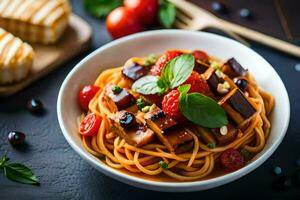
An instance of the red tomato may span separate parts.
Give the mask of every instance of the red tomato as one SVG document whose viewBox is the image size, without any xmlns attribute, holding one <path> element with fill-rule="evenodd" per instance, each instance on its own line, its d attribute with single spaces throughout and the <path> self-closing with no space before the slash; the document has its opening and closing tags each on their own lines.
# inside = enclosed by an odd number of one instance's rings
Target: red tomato
<svg viewBox="0 0 300 200">
<path fill-rule="evenodd" d="M 115 9 L 108 15 L 108 16 L 106 20 L 106 25 L 107 29 L 110 33 L 113 38 L 117 38 L 131 34 L 139 32 L 143 30 L 143 28 L 137 16 L 134 12 L 129 9 L 125 7 L 120 7 Z"/>
<path fill-rule="evenodd" d="M 244 165 L 244 159 L 242 155 L 237 150 L 233 149 L 229 149 L 227 150 L 221 154 L 220 159 L 220 161 L 222 166 L 230 171 L 234 171 L 239 169 L 243 167 Z"/>
<path fill-rule="evenodd" d="M 209 57 L 206 52 L 200 50 L 196 50 L 192 52 L 192 54 L 196 60 L 206 61 L 210 58 Z"/>
<path fill-rule="evenodd" d="M 94 113 L 90 113 L 81 121 L 80 126 L 80 130 L 79 130 L 81 135 L 86 136 L 91 136 L 97 133 L 98 133 L 99 128 L 100 126 L 101 118 Z"/>
<path fill-rule="evenodd" d="M 100 88 L 97 86 L 92 85 L 88 85 L 84 87 L 83 88 L 79 93 L 78 98 L 80 104 L 82 108 L 86 111 L 88 110 L 88 106 L 91 99 L 93 98 Z"/>
<path fill-rule="evenodd" d="M 141 22 L 145 25 L 151 25 L 155 22 L 157 14 L 159 7 L 158 0 L 125 0 L 124 3 L 125 7 L 129 8 L 131 10 L 140 18 Z"/>
</svg>

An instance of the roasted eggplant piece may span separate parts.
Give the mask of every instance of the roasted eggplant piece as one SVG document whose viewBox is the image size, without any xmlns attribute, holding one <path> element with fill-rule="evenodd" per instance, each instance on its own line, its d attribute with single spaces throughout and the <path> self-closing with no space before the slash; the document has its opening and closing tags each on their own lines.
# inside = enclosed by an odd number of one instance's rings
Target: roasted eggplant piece
<svg viewBox="0 0 300 200">
<path fill-rule="evenodd" d="M 165 114 L 161 109 L 157 107 L 158 108 L 153 109 L 153 110 L 146 113 L 144 117 L 146 122 L 151 129 L 155 132 L 161 133 L 162 134 L 169 129 L 177 125 L 178 123 L 172 118 L 166 115 Z"/>
<path fill-rule="evenodd" d="M 230 92 L 218 102 L 223 107 L 226 112 L 235 123 L 240 126 L 243 123 L 247 123 L 248 119 L 249 119 L 257 112 L 255 108 L 253 106 L 239 89 L 236 88 Z"/>
<path fill-rule="evenodd" d="M 132 106 L 136 106 L 135 104 L 136 100 L 135 99 L 126 89 L 122 88 L 116 93 L 115 91 L 114 93 L 114 87 L 119 87 L 117 86 L 112 85 L 112 86 L 107 87 L 106 91 L 106 95 L 115 103 L 118 109 L 118 110 L 122 110 L 128 108 Z M 137 108 L 136 109 L 137 111 Z"/>
<path fill-rule="evenodd" d="M 123 76 L 131 80 L 131 81 L 135 81 L 148 74 L 148 70 L 144 67 L 136 63 L 135 64 L 134 62 L 132 66 L 124 67 L 122 71 Z"/>
<path fill-rule="evenodd" d="M 161 142 L 168 148 L 170 152 L 174 152 L 177 148 L 193 140 L 193 139 L 192 135 L 182 128 L 178 126 L 178 124 L 175 120 L 164 114 L 164 112 L 159 108 L 157 108 L 145 114 L 145 120 L 147 124 L 156 134 Z"/>
<path fill-rule="evenodd" d="M 153 131 L 143 124 L 137 121 L 133 113 L 127 112 L 129 111 L 122 111 L 118 112 L 111 116 L 110 115 L 110 120 L 112 124 L 112 128 L 111 126 L 112 131 L 116 132 L 120 137 L 124 138 L 127 143 L 138 147 L 143 146 L 150 143 L 155 139 L 155 135 Z"/>
<path fill-rule="evenodd" d="M 245 76 L 247 74 L 247 70 L 242 67 L 236 60 L 235 58 L 232 58 L 228 60 L 222 67 L 222 69 L 223 73 L 224 73 L 232 79 L 239 76 Z"/>
<path fill-rule="evenodd" d="M 249 118 L 250 117 L 257 112 L 256 111 L 256 110 L 250 103 L 246 98 L 242 92 L 238 89 L 237 89 L 235 93 L 228 99 L 229 104 L 238 112 L 245 118 Z"/>
<path fill-rule="evenodd" d="M 238 132 L 238 128 L 237 130 L 232 124 L 229 124 L 225 127 L 227 127 L 227 133 L 223 135 L 221 134 L 220 129 L 221 128 L 217 128 L 211 129 L 212 132 L 217 141 L 217 145 L 218 144 L 222 145 L 227 144 L 235 140 L 237 136 Z"/>
<path fill-rule="evenodd" d="M 219 78 L 216 74 L 217 73 L 212 73 L 208 79 L 207 78 L 207 82 L 211 88 L 214 93 L 214 94 L 219 95 L 220 95 L 217 90 L 218 86 L 218 84 L 222 84 L 224 83 L 224 79 L 223 78 Z"/>
<path fill-rule="evenodd" d="M 192 141 L 193 141 L 193 139 L 192 135 L 183 128 L 176 126 L 178 127 L 168 130 L 164 135 L 163 133 L 164 142 L 162 141 L 168 148 L 171 152 L 173 152 L 178 148 L 183 146 Z"/>
<path fill-rule="evenodd" d="M 207 69 L 209 69 L 210 66 L 206 63 L 202 61 L 198 60 L 195 60 L 195 65 L 194 70 L 200 74 L 204 73 Z"/>
</svg>

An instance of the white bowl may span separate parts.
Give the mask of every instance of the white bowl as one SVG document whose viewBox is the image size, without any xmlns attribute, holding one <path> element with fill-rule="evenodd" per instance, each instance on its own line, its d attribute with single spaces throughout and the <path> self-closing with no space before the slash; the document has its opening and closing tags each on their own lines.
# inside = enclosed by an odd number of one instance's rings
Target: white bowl
<svg viewBox="0 0 300 200">
<path fill-rule="evenodd" d="M 93 52 L 80 62 L 68 75 L 62 85 L 59 93 L 57 105 L 57 111 L 59 123 L 63 133 L 67 141 L 78 154 L 95 168 L 104 174 L 122 182 L 138 187 L 151 190 L 174 192 L 182 192 L 203 190 L 219 186 L 235 180 L 245 175 L 258 167 L 271 156 L 281 142 L 286 132 L 288 126 L 290 115 L 290 105 L 288 95 L 284 85 L 276 72 L 268 62 L 255 52 L 249 48 L 233 40 L 213 34 L 209 33 L 178 30 L 159 30 L 136 34 L 119 39 L 105 45 Z M 239 62 L 253 74 L 261 87 L 275 96 L 276 105 L 271 119 L 272 127 L 271 132 L 264 149 L 248 164 L 240 170 L 222 176 L 207 180 L 191 182 L 157 182 L 131 176 L 120 172 L 114 169 L 109 167 L 84 149 L 77 130 L 76 118 L 80 115 L 80 111 L 77 100 L 77 94 L 82 86 L 93 83 L 101 71 L 113 67 L 121 66 L 129 58 L 135 56 L 144 56 L 155 53 L 160 53 L 168 49 L 176 49 L 176 48 L 193 50 L 194 49 L 201 49 L 218 58 L 225 59 L 232 57 L 236 58 Z"/>
</svg>

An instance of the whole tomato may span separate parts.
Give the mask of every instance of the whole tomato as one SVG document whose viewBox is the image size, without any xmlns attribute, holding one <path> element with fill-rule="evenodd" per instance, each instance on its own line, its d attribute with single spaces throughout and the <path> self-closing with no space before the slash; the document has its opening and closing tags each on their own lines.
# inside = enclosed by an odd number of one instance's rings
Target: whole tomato
<svg viewBox="0 0 300 200">
<path fill-rule="evenodd" d="M 156 19 L 157 14 L 159 7 L 159 5 L 158 0 L 125 0 L 124 3 L 125 7 L 129 8 L 131 10 L 140 18 L 141 22 L 145 25 L 150 25 L 154 23 Z"/>
<path fill-rule="evenodd" d="M 143 30 L 143 28 L 140 21 L 135 13 L 131 10 L 125 7 L 119 7 L 115 9 L 114 9 L 108 16 L 106 20 L 106 25 L 107 29 L 113 38 L 117 38 L 131 34 L 139 32 Z"/>
<path fill-rule="evenodd" d="M 83 110 L 88 111 L 88 106 L 90 101 L 95 95 L 99 90 L 100 88 L 98 86 L 92 85 L 86 85 L 88 86 L 84 86 L 80 92 L 79 91 L 78 98 L 79 104 L 81 105 L 82 109 L 85 109 Z"/>
</svg>

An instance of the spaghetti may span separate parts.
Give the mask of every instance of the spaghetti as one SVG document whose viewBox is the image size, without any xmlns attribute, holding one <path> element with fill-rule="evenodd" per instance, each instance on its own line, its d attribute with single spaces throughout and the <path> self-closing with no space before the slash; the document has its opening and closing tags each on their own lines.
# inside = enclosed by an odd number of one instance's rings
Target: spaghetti
<svg viewBox="0 0 300 200">
<path fill-rule="evenodd" d="M 256 112 L 248 119 L 241 124 L 237 125 L 238 133 L 233 140 L 224 144 L 216 142 L 216 146 L 212 148 L 207 145 L 207 140 L 199 134 L 199 130 L 208 130 L 202 127 L 197 129 L 190 125 L 185 126 L 185 130 L 192 135 L 193 144 L 192 148 L 185 152 L 172 152 L 163 144 L 157 140 L 143 146 L 138 146 L 127 143 L 124 138 L 111 129 L 112 124 L 109 117 L 118 111 L 117 106 L 106 97 L 106 89 L 107 85 L 116 85 L 125 89 L 136 98 L 142 95 L 132 90 L 132 82 L 122 75 L 123 66 L 103 71 L 98 77 L 94 85 L 100 88 L 99 90 L 91 100 L 88 107 L 88 113 L 94 113 L 101 118 L 101 123 L 97 133 L 91 136 L 82 136 L 83 145 L 88 152 L 102 160 L 110 167 L 135 174 L 145 174 L 149 176 L 166 176 L 179 181 L 191 181 L 200 180 L 206 177 L 216 170 L 220 170 L 219 164 L 220 156 L 226 151 L 230 149 L 236 149 L 245 151 L 254 156 L 263 149 L 270 132 L 271 125 L 269 119 L 271 113 L 274 106 L 274 100 L 273 96 L 266 92 L 261 90 L 252 76 L 249 72 L 241 78 L 248 82 L 247 88 L 243 93 L 248 101 L 254 108 Z M 228 116 L 233 119 L 239 117 L 224 106 Z M 140 121 L 144 121 L 143 114 L 140 110 L 136 116 Z M 224 70 L 225 78 L 230 84 L 234 84 L 232 80 L 226 75 L 226 70 Z M 216 62 L 220 63 L 217 59 L 209 58 L 208 64 Z M 79 117 L 78 124 L 85 118 L 86 112 Z M 160 163 L 161 161 L 167 164 L 167 168 L 162 167 Z M 200 75 L 205 77 L 209 70 Z M 145 58 L 139 58 L 139 61 L 145 61 Z"/>
</svg>

